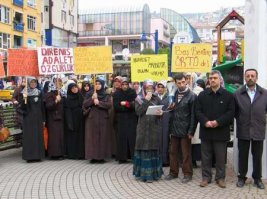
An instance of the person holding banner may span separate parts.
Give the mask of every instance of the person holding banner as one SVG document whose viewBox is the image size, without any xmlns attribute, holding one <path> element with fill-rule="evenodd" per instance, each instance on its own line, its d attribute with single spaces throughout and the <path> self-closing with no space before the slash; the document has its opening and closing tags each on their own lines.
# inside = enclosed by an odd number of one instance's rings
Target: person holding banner
<svg viewBox="0 0 267 199">
<path fill-rule="evenodd" d="M 20 79 L 22 80 L 21 81 L 17 88 L 15 90 L 13 94 L 13 96 L 12 101 L 14 105 L 16 108 L 16 120 L 19 127 L 22 128 L 23 122 L 23 110 L 21 108 L 21 104 L 19 103 L 23 101 L 23 96 L 22 92 L 25 87 L 26 83 L 26 78 L 24 77 Z"/>
<path fill-rule="evenodd" d="M 65 153 L 64 146 L 64 108 L 63 99 L 60 93 L 53 82 L 49 82 L 48 87 L 48 91 L 45 97 L 46 116 L 47 120 L 46 126 L 47 126 L 49 134 L 48 139 L 48 155 L 50 158 L 55 159 L 63 158 Z"/>
<path fill-rule="evenodd" d="M 23 141 L 22 158 L 28 162 L 32 162 L 39 161 L 45 157 L 45 152 L 43 132 L 44 127 L 45 123 L 45 113 L 43 101 L 41 91 L 37 89 L 37 79 L 33 77 L 27 77 L 28 85 L 24 88 L 22 92 L 24 99 L 20 102 L 23 113 Z"/>
<path fill-rule="evenodd" d="M 111 132 L 111 127 L 109 119 L 109 111 L 112 106 L 111 96 L 105 92 L 105 82 L 100 79 L 96 79 L 95 90 L 90 91 L 87 97 L 84 101 L 83 105 L 84 109 L 88 109 L 88 114 L 85 121 L 85 159 L 90 160 L 91 163 L 104 163 L 106 159 L 111 158 L 112 153 Z"/>
<path fill-rule="evenodd" d="M 66 153 L 66 157 L 70 159 L 84 159 L 84 123 L 82 106 L 83 102 L 83 98 L 80 92 L 76 83 L 71 83 L 68 85 L 67 96 L 64 106 L 65 124 L 65 131 Z"/>
<path fill-rule="evenodd" d="M 137 95 L 133 89 L 129 88 L 129 82 L 128 78 L 124 77 L 123 76 L 121 86 L 122 88 L 114 93 L 113 100 L 114 110 L 115 110 L 118 127 L 117 144 L 117 153 L 116 157 L 120 164 L 121 163 L 126 163 L 128 158 L 128 154 L 130 154 L 131 158 L 132 159 L 133 159 L 135 143 L 136 135 L 136 126 L 137 124 L 135 110 L 135 99 Z"/>
<path fill-rule="evenodd" d="M 138 119 L 136 140 L 135 151 L 133 165 L 133 175 L 135 175 L 136 179 L 141 181 L 150 183 L 156 180 L 160 179 L 163 173 L 162 166 L 162 161 L 160 151 L 160 142 L 162 130 L 162 125 L 160 121 L 161 117 L 163 113 L 161 109 L 157 110 L 156 115 L 146 115 L 147 110 L 149 106 L 161 105 L 160 99 L 154 93 L 154 82 L 151 80 L 145 80 L 143 87 L 143 95 L 136 98 L 135 107 L 136 114 L 138 115 L 139 119 Z"/>
</svg>

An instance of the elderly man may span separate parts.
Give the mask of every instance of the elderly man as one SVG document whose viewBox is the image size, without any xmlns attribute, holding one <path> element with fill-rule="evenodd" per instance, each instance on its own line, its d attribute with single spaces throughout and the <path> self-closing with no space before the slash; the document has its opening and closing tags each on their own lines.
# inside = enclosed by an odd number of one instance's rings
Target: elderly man
<svg viewBox="0 0 267 199">
<path fill-rule="evenodd" d="M 263 146 L 263 142 L 265 138 L 266 121 L 267 99 L 267 91 L 261 87 L 256 83 L 258 78 L 258 72 L 254 69 L 247 69 L 245 72 L 245 78 L 246 84 L 235 93 L 236 111 L 237 128 L 237 132 L 239 155 L 239 160 L 238 165 L 239 173 L 238 178 L 237 187 L 243 187 L 245 184 L 246 176 L 248 168 L 248 157 L 250 145 L 253 158 L 253 171 L 252 176 L 254 180 L 254 185 L 260 189 L 264 189 L 265 187 L 261 179 L 262 175 L 262 162 Z"/>
<path fill-rule="evenodd" d="M 221 87 L 221 75 L 219 71 L 212 71 L 209 77 L 210 87 L 205 90 L 198 95 L 196 113 L 197 118 L 200 123 L 201 154 L 202 158 L 202 181 L 200 184 L 201 187 L 205 187 L 211 182 L 212 176 L 211 168 L 212 166 L 212 156 L 214 152 L 216 161 L 216 174 L 215 179 L 218 186 L 222 188 L 226 188 L 225 181 L 225 159 L 227 151 L 227 143 L 230 139 L 230 124 L 234 116 L 235 107 L 233 95 Z"/>
</svg>

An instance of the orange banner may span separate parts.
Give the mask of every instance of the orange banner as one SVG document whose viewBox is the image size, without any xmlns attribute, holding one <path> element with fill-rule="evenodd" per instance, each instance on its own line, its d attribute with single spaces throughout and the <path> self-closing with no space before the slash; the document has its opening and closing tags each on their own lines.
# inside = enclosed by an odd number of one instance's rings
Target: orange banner
<svg viewBox="0 0 267 199">
<path fill-rule="evenodd" d="M 3 59 L 0 55 L 0 77 L 5 77 L 4 65 L 3 64 Z"/>
<path fill-rule="evenodd" d="M 8 72 L 8 76 L 39 76 L 38 65 L 37 50 L 19 49 L 9 49 L 8 52 L 8 66 L 7 64 Z"/>
</svg>

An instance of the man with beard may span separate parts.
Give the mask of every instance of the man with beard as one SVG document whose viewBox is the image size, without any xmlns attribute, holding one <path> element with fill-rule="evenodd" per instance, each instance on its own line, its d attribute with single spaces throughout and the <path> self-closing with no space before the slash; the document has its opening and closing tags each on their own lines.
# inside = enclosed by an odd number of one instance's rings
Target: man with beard
<svg viewBox="0 0 267 199">
<path fill-rule="evenodd" d="M 133 89 L 129 88 L 129 82 L 127 78 L 123 76 L 121 83 L 121 89 L 117 90 L 114 94 L 113 99 L 114 108 L 116 117 L 118 130 L 117 133 L 118 133 L 117 138 L 117 154 L 116 156 L 119 163 L 123 163 L 127 162 L 128 156 L 129 153 L 132 159 L 133 158 L 134 152 L 135 143 L 136 135 L 136 126 L 137 124 L 135 112 L 135 103 L 136 93 Z"/>
<path fill-rule="evenodd" d="M 195 105 L 196 95 L 187 87 L 186 76 L 182 73 L 178 73 L 175 78 L 174 78 L 178 89 L 175 94 L 175 99 L 171 118 L 170 123 L 170 132 L 171 136 L 170 141 L 170 170 L 169 175 L 164 179 L 170 180 L 178 177 L 179 170 L 179 166 L 178 155 L 180 156 L 182 153 L 182 169 L 184 176 L 181 183 L 187 183 L 192 180 L 193 171 L 192 167 L 191 144 L 191 139 L 194 135 L 196 127 L 195 110 Z M 181 152 L 178 151 L 181 149 Z"/>
<path fill-rule="evenodd" d="M 233 119 L 235 110 L 235 106 L 234 99 L 233 95 L 222 88 L 221 83 L 221 73 L 215 70 L 210 73 L 209 77 L 210 87 L 203 91 L 199 94 L 197 100 L 196 115 L 200 125 L 201 152 L 202 164 L 202 181 L 200 184 L 201 187 L 205 187 L 211 182 L 212 178 L 212 174 L 211 170 L 212 166 L 212 157 L 213 153 L 215 154 L 216 164 L 216 173 L 215 178 L 217 185 L 221 188 L 226 188 L 225 179 L 225 167 L 227 148 L 227 143 L 230 139 L 230 124 Z"/>
<path fill-rule="evenodd" d="M 254 185 L 260 189 L 264 189 L 265 187 L 261 179 L 262 175 L 262 162 L 263 146 L 263 142 L 265 138 L 266 126 L 267 95 L 267 91 L 256 83 L 258 78 L 258 74 L 257 70 L 253 69 L 247 69 L 245 72 L 245 78 L 246 84 L 237 91 L 234 96 L 235 97 L 236 107 L 237 132 L 238 144 L 239 158 L 238 165 L 239 173 L 238 178 L 237 187 L 243 187 L 247 178 L 246 176 L 248 168 L 248 157 L 250 145 L 253 159 L 253 171 L 252 176 L 254 180 Z"/>
</svg>

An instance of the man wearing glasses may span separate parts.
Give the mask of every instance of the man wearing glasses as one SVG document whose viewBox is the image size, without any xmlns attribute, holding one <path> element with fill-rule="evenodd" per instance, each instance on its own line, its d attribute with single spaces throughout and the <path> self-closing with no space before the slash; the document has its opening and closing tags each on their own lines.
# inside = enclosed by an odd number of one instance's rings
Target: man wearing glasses
<svg viewBox="0 0 267 199">
<path fill-rule="evenodd" d="M 217 185 L 222 188 L 226 188 L 225 179 L 225 167 L 227 148 L 227 143 L 230 139 L 230 124 L 233 119 L 235 110 L 235 106 L 234 99 L 233 95 L 221 87 L 221 73 L 215 70 L 210 73 L 209 80 L 210 84 L 210 88 L 208 88 L 199 94 L 197 99 L 196 114 L 197 118 L 200 123 L 201 154 L 202 158 L 202 181 L 200 184 L 201 187 L 205 187 L 211 182 L 212 178 L 212 174 L 211 170 L 212 166 L 212 156 L 214 152 L 216 161 L 216 171 L 215 180 Z"/>
</svg>

